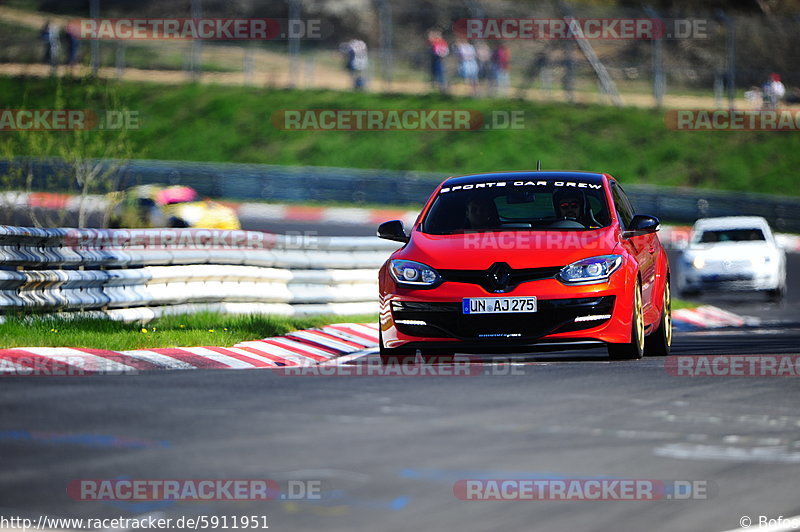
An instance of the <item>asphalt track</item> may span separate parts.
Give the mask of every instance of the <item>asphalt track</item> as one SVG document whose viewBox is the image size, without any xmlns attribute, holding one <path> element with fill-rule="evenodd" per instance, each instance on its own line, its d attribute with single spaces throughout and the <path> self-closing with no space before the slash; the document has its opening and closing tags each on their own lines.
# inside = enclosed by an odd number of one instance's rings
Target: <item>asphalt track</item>
<svg viewBox="0 0 800 532">
<path fill-rule="evenodd" d="M 424 530 L 485 531 L 720 531 L 738 528 L 741 516 L 778 518 L 799 515 L 798 478 L 800 471 L 800 387 L 796 378 L 673 377 L 664 368 L 664 359 L 609 363 L 601 349 L 524 357 L 513 365 L 488 365 L 476 376 L 366 377 L 287 377 L 268 371 L 179 371 L 128 376 L 0 378 L 0 516 L 48 517 L 221 516 L 246 515 L 265 516 L 270 529 L 292 531 L 391 531 Z M 454 497 L 453 484 L 464 479 L 570 478 L 574 477 L 702 481 L 708 488 L 708 499 L 641 501 L 465 501 Z M 74 500 L 65 491 L 71 480 L 122 479 L 265 479 L 321 482 L 321 500 L 103 502 Z M 710 298 L 704 301 L 762 320 L 760 327 L 677 333 L 674 344 L 675 354 L 800 354 L 800 255 L 789 255 L 789 298 L 781 305 L 770 305 L 759 296 Z M 374 354 L 353 362 L 368 365 Z"/>
</svg>

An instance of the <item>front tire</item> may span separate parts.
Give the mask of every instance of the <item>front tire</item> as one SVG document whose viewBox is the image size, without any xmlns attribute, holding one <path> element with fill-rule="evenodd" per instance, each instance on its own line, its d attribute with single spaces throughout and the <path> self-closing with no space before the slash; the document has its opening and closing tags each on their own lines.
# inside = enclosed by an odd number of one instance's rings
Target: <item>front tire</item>
<svg viewBox="0 0 800 532">
<path fill-rule="evenodd" d="M 664 290 L 664 297 L 662 313 L 657 330 L 651 333 L 645 340 L 645 354 L 648 356 L 668 356 L 671 348 L 672 334 L 671 300 L 670 283 L 668 278 Z"/>
<path fill-rule="evenodd" d="M 611 359 L 616 360 L 623 360 L 642 359 L 644 352 L 644 323 L 641 287 L 640 281 L 637 279 L 634 295 L 633 310 L 630 342 L 619 344 L 611 343 L 607 344 L 608 354 Z"/>
<path fill-rule="evenodd" d="M 770 302 L 776 303 L 780 303 L 784 298 L 786 293 L 785 285 L 779 287 L 775 289 L 769 290 L 767 294 Z"/>
</svg>

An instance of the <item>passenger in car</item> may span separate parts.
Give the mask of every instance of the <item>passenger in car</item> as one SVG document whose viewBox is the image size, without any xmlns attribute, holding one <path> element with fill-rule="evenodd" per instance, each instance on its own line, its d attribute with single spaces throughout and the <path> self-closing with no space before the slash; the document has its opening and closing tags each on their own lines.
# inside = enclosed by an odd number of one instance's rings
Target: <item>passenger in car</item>
<svg viewBox="0 0 800 532">
<path fill-rule="evenodd" d="M 471 229 L 492 229 L 500 227 L 500 221 L 496 206 L 492 199 L 484 196 L 474 195 L 467 201 L 466 210 L 466 214 L 467 220 Z"/>
</svg>

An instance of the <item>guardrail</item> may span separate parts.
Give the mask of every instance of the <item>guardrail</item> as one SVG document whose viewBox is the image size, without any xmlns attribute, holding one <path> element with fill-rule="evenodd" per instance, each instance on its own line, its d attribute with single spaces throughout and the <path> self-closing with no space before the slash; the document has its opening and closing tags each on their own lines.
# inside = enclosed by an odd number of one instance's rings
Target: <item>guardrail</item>
<svg viewBox="0 0 800 532">
<path fill-rule="evenodd" d="M 122 163 L 118 170 L 116 178 L 122 187 L 152 183 L 182 184 L 194 187 L 201 196 L 242 200 L 255 200 L 275 202 L 340 202 L 356 206 L 365 203 L 421 206 L 436 187 L 449 174 L 441 173 L 325 167 L 145 160 L 133 160 Z M 776 231 L 800 233 L 800 198 L 763 194 L 698 189 L 687 187 L 665 187 L 627 183 L 625 175 L 618 175 L 638 211 L 654 215 L 665 221 L 692 224 L 697 218 L 739 215 L 764 216 Z M 9 174 L 14 167 L 31 178 L 30 187 L 35 190 L 48 190 L 55 186 L 67 190 L 74 187 L 71 170 L 61 160 L 17 158 L 12 161 L 0 160 L 0 175 Z M 104 165 L 117 164 L 113 161 L 100 161 Z"/>
<path fill-rule="evenodd" d="M 47 313 L 74 312 L 126 321 L 146 320 L 166 314 L 189 313 L 207 310 L 231 313 L 312 314 L 328 313 L 343 315 L 377 312 L 377 270 L 398 244 L 372 237 L 307 237 L 303 240 L 261 232 L 193 229 L 133 229 L 129 230 L 65 229 L 46 229 L 0 226 L 0 314 L 36 312 Z"/>
</svg>

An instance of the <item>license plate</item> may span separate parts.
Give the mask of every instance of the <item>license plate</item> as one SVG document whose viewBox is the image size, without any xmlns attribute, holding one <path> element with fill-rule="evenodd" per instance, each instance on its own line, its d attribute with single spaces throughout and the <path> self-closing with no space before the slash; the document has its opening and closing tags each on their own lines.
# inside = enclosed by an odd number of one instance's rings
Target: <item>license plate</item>
<svg viewBox="0 0 800 532">
<path fill-rule="evenodd" d="M 537 301 L 536 297 L 512 297 L 508 298 L 464 298 L 462 301 L 462 314 L 483 314 L 506 313 L 530 313 L 537 312 Z"/>
</svg>

